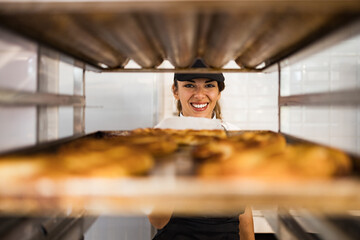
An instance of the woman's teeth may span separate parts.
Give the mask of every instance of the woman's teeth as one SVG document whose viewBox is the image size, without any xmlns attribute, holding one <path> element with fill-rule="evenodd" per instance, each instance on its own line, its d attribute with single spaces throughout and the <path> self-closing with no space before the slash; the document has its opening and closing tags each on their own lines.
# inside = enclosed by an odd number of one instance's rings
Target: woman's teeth
<svg viewBox="0 0 360 240">
<path fill-rule="evenodd" d="M 198 108 L 203 108 L 207 106 L 209 104 L 206 103 L 204 104 L 191 104 L 193 107 Z"/>
</svg>

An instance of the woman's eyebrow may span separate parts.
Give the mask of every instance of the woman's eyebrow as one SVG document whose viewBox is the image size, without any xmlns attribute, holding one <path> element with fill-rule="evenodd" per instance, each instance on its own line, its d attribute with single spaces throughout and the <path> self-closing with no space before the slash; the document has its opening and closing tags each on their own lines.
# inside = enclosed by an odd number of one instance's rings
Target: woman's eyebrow
<svg viewBox="0 0 360 240">
<path fill-rule="evenodd" d="M 195 81 L 193 80 L 186 80 L 183 82 L 190 82 L 195 83 Z"/>
<path fill-rule="evenodd" d="M 215 81 L 216 80 L 209 80 L 205 81 L 205 83 L 207 83 Z"/>
</svg>

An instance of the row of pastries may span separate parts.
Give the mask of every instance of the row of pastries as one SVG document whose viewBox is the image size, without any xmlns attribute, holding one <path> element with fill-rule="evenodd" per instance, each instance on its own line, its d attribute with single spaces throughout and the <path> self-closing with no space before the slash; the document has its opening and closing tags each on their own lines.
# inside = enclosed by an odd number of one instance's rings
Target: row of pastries
<svg viewBox="0 0 360 240">
<path fill-rule="evenodd" d="M 194 163 L 196 177 L 222 177 L 268 179 L 266 180 L 329 178 L 351 174 L 352 168 L 351 160 L 345 153 L 339 150 L 312 144 L 287 144 L 285 138 L 282 134 L 269 131 L 242 131 L 228 136 L 226 132 L 221 130 L 181 130 L 141 128 L 126 133 L 118 132 L 107 132 L 100 138 L 88 136 L 63 144 L 54 151 L 50 152 L 43 152 L 29 155 L 21 154 L 7 155 L 0 157 L 0 175 L 11 178 L 62 177 L 76 176 L 85 177 L 104 177 L 113 178 L 131 176 L 140 176 L 148 174 L 156 165 L 157 159 L 167 159 L 171 162 L 171 155 L 177 151 L 191 151 L 191 156 Z"/>
</svg>

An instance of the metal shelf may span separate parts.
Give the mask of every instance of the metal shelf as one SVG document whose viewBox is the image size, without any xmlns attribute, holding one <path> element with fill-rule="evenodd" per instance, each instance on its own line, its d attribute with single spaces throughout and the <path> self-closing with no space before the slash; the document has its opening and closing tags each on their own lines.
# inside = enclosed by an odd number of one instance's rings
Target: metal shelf
<svg viewBox="0 0 360 240">
<path fill-rule="evenodd" d="M 194 175 L 192 169 L 194 165 L 186 152 L 181 152 L 170 156 L 168 160 L 162 159 L 148 175 L 136 177 L 108 178 L 80 177 L 72 176 L 60 177 L 46 176 L 23 180 L 15 178 L 5 180 L 0 177 L 0 209 L 2 213 L 27 214 L 48 214 L 54 212 L 66 212 L 69 208 L 76 212 L 85 209 L 90 214 L 147 214 L 152 211 L 159 213 L 166 213 L 170 210 L 175 213 L 188 214 L 235 214 L 246 205 L 256 206 L 261 209 L 276 206 L 281 206 L 286 208 L 299 207 L 318 212 L 329 214 L 337 214 L 360 209 L 360 194 L 358 190 L 360 186 L 360 182 L 357 176 L 359 169 L 355 168 L 354 175 L 336 179 L 310 180 L 263 180 L 259 179 L 202 178 Z M 65 143 L 65 140 L 57 140 L 45 149 L 40 145 L 17 153 L 53 151 L 61 144 Z M 98 132 L 87 137 L 98 137 L 107 132 Z M 189 165 L 189 170 L 183 167 Z M 298 141 L 296 138 L 291 141 Z"/>
<path fill-rule="evenodd" d="M 320 93 L 306 94 L 286 96 L 279 97 L 279 105 L 282 106 L 317 106 L 322 105 L 320 106 L 340 105 L 342 106 L 347 105 L 355 105 L 355 106 L 360 104 L 360 89 L 354 89 L 350 90 L 346 90 L 330 92 Z"/>
<path fill-rule="evenodd" d="M 30 105 L 47 106 L 76 106 L 78 107 L 85 106 L 85 97 L 81 96 L 71 95 L 66 95 L 56 94 L 37 92 L 29 92 L 19 91 L 4 89 L 0 89 L 0 105 L 7 106 L 26 106 Z"/>
<path fill-rule="evenodd" d="M 316 0 L 312 1 L 280 1 L 274 0 L 252 1 L 241 0 L 213 1 L 200 0 L 186 1 L 152 1 L 148 0 L 138 1 L 95 1 L 85 2 L 76 1 L 0 1 L 0 19 L 1 25 L 91 65 L 101 70 L 122 70 L 130 58 L 142 67 L 139 71 L 155 70 L 165 59 L 169 60 L 176 69 L 186 69 L 198 57 L 202 57 L 211 69 L 221 69 L 229 61 L 234 60 L 245 71 L 263 70 L 335 31 L 357 20 L 360 15 L 360 2 L 355 0 L 339 1 Z"/>
</svg>

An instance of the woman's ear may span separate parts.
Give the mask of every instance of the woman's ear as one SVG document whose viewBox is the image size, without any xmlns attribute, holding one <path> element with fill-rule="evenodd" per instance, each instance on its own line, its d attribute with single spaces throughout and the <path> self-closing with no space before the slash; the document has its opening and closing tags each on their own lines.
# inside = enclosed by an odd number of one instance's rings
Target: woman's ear
<svg viewBox="0 0 360 240">
<path fill-rule="evenodd" d="M 178 100 L 179 100 L 178 91 L 178 90 L 173 83 L 172 87 L 172 91 L 175 99 Z"/>
</svg>

